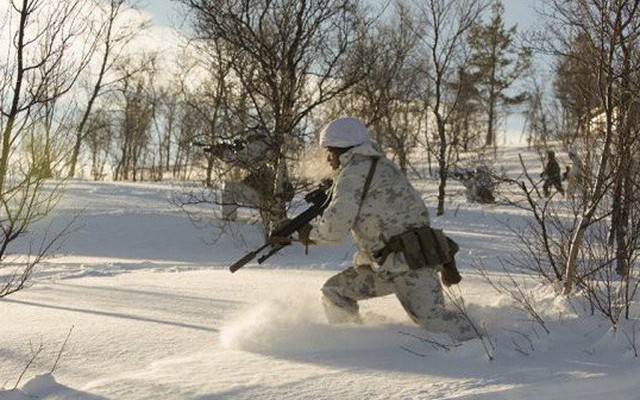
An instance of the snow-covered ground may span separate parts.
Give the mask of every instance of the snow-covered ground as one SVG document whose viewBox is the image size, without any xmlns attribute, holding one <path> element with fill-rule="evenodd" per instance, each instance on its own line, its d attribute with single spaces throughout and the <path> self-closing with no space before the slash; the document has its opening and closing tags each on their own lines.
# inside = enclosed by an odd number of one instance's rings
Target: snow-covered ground
<svg viewBox="0 0 640 400">
<path fill-rule="evenodd" d="M 634 320 L 614 331 L 599 317 L 575 317 L 580 308 L 569 299 L 558 297 L 526 276 L 514 275 L 530 292 L 549 332 L 516 307 L 510 298 L 497 294 L 473 266 L 480 262 L 495 280 L 505 280 L 501 260 L 513 254 L 515 237 L 509 228 L 524 223 L 524 212 L 501 205 L 480 207 L 455 198 L 446 215 L 433 221 L 461 244 L 458 263 L 464 278 L 452 294 L 463 296 L 468 313 L 487 336 L 462 343 L 414 327 L 393 296 L 362 303 L 363 324 L 332 326 L 325 321 L 318 291 L 327 277 L 348 266 L 353 248 L 349 240 L 336 247 L 310 247 L 308 256 L 295 244 L 260 265 L 252 263 L 232 275 L 226 267 L 262 242 L 257 228 L 239 223 L 211 242 L 220 231 L 199 230 L 171 202 L 176 188 L 169 185 L 73 181 L 55 215 L 64 221 L 77 214 L 76 228 L 57 256 L 40 265 L 30 288 L 0 300 L 0 399 L 341 399 L 613 399 L 640 399 L 640 365 L 632 350 L 630 335 Z M 436 206 L 433 197 L 435 182 L 417 183 L 430 206 Z M 12 390 L 36 350 L 42 350 L 19 381 L 16 390 Z"/>
</svg>

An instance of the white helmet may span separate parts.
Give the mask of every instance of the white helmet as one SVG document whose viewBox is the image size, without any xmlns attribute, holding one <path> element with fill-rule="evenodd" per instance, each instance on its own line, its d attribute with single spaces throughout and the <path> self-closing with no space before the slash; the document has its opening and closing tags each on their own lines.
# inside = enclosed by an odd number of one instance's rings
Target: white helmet
<svg viewBox="0 0 640 400">
<path fill-rule="evenodd" d="M 367 129 L 362 122 L 355 118 L 340 118 L 332 121 L 324 127 L 320 133 L 320 145 L 323 147 L 348 148 L 362 144 L 371 140 L 369 135 Z"/>
</svg>

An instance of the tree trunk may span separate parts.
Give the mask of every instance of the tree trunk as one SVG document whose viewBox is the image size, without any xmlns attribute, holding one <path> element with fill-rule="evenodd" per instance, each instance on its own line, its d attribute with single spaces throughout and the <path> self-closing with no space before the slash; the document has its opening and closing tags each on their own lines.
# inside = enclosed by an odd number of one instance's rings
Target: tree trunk
<svg viewBox="0 0 640 400">
<path fill-rule="evenodd" d="M 572 291 L 576 268 L 578 260 L 579 252 L 582 246 L 585 231 L 590 223 L 591 217 L 587 215 L 583 215 L 579 217 L 578 226 L 571 238 L 569 245 L 569 252 L 564 273 L 563 294 L 568 296 Z"/>
<path fill-rule="evenodd" d="M 437 215 L 439 216 L 444 214 L 445 210 L 446 187 L 448 171 L 446 152 L 447 148 L 446 133 L 446 128 L 443 119 L 437 115 L 436 117 L 439 137 L 440 141 L 438 162 L 439 168 L 439 179 L 438 194 Z"/>
</svg>

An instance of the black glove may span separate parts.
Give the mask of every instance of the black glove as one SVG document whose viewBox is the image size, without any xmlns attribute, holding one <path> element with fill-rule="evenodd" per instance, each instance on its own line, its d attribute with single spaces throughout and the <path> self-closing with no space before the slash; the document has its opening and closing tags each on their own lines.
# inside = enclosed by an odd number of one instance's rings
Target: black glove
<svg viewBox="0 0 640 400">
<path fill-rule="evenodd" d="M 301 227 L 297 230 L 298 234 L 298 240 L 303 244 L 307 246 L 311 244 L 315 244 L 315 242 L 311 240 L 310 240 L 309 236 L 312 229 L 311 225 L 307 223 Z"/>
<path fill-rule="evenodd" d="M 450 261 L 450 262 L 443 264 L 443 269 L 441 273 L 441 279 L 443 284 L 447 287 L 449 287 L 454 284 L 458 284 L 462 279 L 461 275 L 460 275 L 456 265 L 455 260 Z"/>
<path fill-rule="evenodd" d="M 292 241 L 292 238 L 279 235 L 279 231 L 280 231 L 289 224 L 292 223 L 290 219 L 285 217 L 278 221 L 274 224 L 269 235 L 268 241 L 273 244 L 290 244 Z"/>
<path fill-rule="evenodd" d="M 289 224 L 291 223 L 291 219 L 285 217 L 274 223 L 270 233 L 270 235 L 277 235 L 277 233 Z"/>
</svg>

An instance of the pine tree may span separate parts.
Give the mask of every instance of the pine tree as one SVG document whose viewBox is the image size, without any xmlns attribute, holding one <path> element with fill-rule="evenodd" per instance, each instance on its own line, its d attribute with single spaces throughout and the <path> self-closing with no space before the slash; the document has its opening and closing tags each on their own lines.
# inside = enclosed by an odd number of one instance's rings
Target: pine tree
<svg viewBox="0 0 640 400">
<path fill-rule="evenodd" d="M 518 49 L 515 41 L 517 30 L 516 24 L 507 29 L 503 21 L 504 7 L 500 0 L 493 2 L 491 18 L 487 23 L 479 22 L 474 25 L 470 31 L 468 41 L 471 53 L 471 71 L 477 75 L 478 89 L 485 107 L 487 122 L 485 145 L 490 146 L 495 145 L 495 132 L 498 119 L 505 106 L 520 104 L 526 99 L 526 91 L 510 95 L 508 90 L 512 87 L 514 83 L 529 67 L 531 63 L 531 51 L 527 49 Z"/>
</svg>

